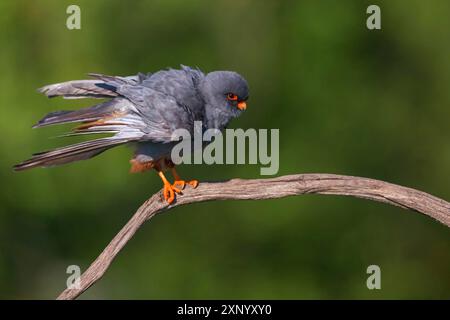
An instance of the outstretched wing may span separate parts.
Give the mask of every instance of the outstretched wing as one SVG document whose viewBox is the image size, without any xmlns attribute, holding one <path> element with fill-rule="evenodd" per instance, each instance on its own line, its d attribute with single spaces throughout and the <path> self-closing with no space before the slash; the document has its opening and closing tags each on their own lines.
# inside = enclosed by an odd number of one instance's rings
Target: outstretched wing
<svg viewBox="0 0 450 320">
<path fill-rule="evenodd" d="M 73 132 L 67 135 L 76 135 L 108 132 L 127 137 L 136 141 L 147 141 L 167 143 L 173 141 L 172 136 L 176 129 L 185 129 L 193 133 L 194 120 L 201 120 L 200 113 L 196 113 L 193 108 L 181 103 L 172 95 L 167 92 L 173 85 L 172 72 L 168 69 L 169 75 L 165 82 L 157 75 L 158 81 L 154 79 L 152 83 L 156 88 L 149 87 L 149 79 L 153 78 L 156 74 L 139 74 L 134 77 L 121 77 L 98 74 L 89 74 L 96 79 L 80 81 L 84 86 L 84 91 L 74 91 L 73 82 L 67 82 L 48 86 L 43 88 L 54 88 L 54 90 L 48 89 L 44 90 L 48 96 L 62 95 L 64 96 L 77 94 L 85 97 L 95 91 L 100 92 L 102 96 L 114 98 L 110 100 L 91 107 L 72 111 L 57 111 L 48 114 L 36 124 L 35 128 L 49 125 L 76 122 L 82 122 L 83 124 L 75 128 Z M 192 86 L 192 79 L 180 78 L 186 91 L 185 95 L 193 91 L 192 87 L 187 91 L 186 86 Z M 167 84 L 165 92 L 161 87 L 163 82 Z M 92 85 L 98 89 L 88 87 Z M 186 71 L 176 70 L 182 72 Z"/>
<path fill-rule="evenodd" d="M 98 76 L 97 79 L 83 80 L 75 80 L 59 83 L 48 85 L 40 88 L 37 90 L 50 98 L 61 96 L 66 99 L 96 98 L 109 98 L 117 96 L 112 90 L 104 89 L 100 85 L 105 82 Z M 141 73 L 135 76 L 121 77 L 113 77 L 116 79 L 122 81 L 122 83 L 135 84 L 140 82 L 147 77 L 151 75 L 149 74 L 145 75 Z"/>
<path fill-rule="evenodd" d="M 117 88 L 116 91 L 119 95 L 129 100 L 135 108 L 133 114 L 134 122 L 134 126 L 138 126 L 143 134 L 141 141 L 147 141 L 167 143 L 174 141 L 173 134 L 177 129 L 183 129 L 188 130 L 192 135 L 194 128 L 194 121 L 199 120 L 198 116 L 194 113 L 192 109 L 185 105 L 180 103 L 172 96 L 150 88 L 137 85 L 132 86 L 128 85 L 124 85 Z M 131 122 L 129 125 L 132 126 Z"/>
<path fill-rule="evenodd" d="M 92 74 L 95 80 L 83 80 L 66 82 L 43 87 L 40 91 L 50 97 L 59 96 L 66 98 L 81 98 L 92 97 L 113 99 L 88 108 L 71 111 L 57 111 L 48 114 L 33 127 L 40 127 L 57 124 L 81 122 L 73 131 L 65 136 L 104 133 L 114 134 L 110 137 L 91 140 L 48 151 L 35 154 L 29 159 L 15 166 L 14 170 L 23 170 L 35 167 L 57 165 L 90 158 L 97 155 L 110 148 L 131 142 L 140 142 L 147 141 L 163 143 L 173 142 L 173 134 L 176 129 L 186 129 L 192 133 L 194 129 L 194 122 L 198 116 L 187 106 L 178 102 L 176 98 L 169 94 L 142 85 L 151 75 L 139 74 L 133 77 L 120 77 Z"/>
</svg>

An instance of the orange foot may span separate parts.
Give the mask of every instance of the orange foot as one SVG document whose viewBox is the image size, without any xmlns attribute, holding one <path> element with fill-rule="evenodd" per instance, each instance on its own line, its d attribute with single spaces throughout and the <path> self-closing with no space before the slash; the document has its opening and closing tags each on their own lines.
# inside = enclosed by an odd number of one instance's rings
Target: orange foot
<svg viewBox="0 0 450 320">
<path fill-rule="evenodd" d="M 164 199 L 170 204 L 174 201 L 175 197 L 175 193 L 180 194 L 182 194 L 182 190 L 176 187 L 175 188 L 175 183 L 172 185 L 169 183 L 164 182 L 164 186 L 163 193 Z"/>
<path fill-rule="evenodd" d="M 180 194 L 182 193 L 181 189 L 180 189 L 173 185 L 169 183 L 169 182 L 164 175 L 162 171 L 158 171 L 158 174 L 162 180 L 164 185 L 163 194 L 165 200 L 170 204 L 175 200 L 175 195 L 176 193 Z"/>
<path fill-rule="evenodd" d="M 179 179 L 175 180 L 172 186 L 177 186 L 182 190 L 184 189 L 186 184 L 190 185 L 191 187 L 195 189 L 198 185 L 199 184 L 198 180 L 193 180 L 187 181 Z"/>
<path fill-rule="evenodd" d="M 181 179 L 176 172 L 174 168 L 172 168 L 172 172 L 175 180 L 173 184 L 170 184 L 170 183 L 166 178 L 163 172 L 158 168 L 157 170 L 159 175 L 162 180 L 164 185 L 163 194 L 165 200 L 170 204 L 175 200 L 175 194 L 182 194 L 182 191 L 187 183 L 189 185 L 193 188 L 197 187 L 199 182 L 197 180 L 193 180 L 187 181 Z"/>
<path fill-rule="evenodd" d="M 179 188 L 184 189 L 186 184 L 190 185 L 191 187 L 195 189 L 198 185 L 199 184 L 198 180 L 190 180 L 188 181 L 181 179 L 174 167 L 172 167 L 171 170 L 173 176 L 175 181 L 174 180 L 173 186 L 179 186 Z"/>
</svg>

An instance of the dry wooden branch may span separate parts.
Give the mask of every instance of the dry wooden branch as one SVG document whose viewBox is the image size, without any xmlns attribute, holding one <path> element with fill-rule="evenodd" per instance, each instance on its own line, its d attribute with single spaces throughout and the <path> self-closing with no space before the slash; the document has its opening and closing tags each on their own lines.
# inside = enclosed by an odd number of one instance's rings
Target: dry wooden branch
<svg viewBox="0 0 450 320">
<path fill-rule="evenodd" d="M 298 174 L 269 179 L 259 179 L 249 180 L 235 179 L 224 182 L 202 183 L 194 190 L 188 187 L 184 190 L 183 195 L 177 197 L 176 202 L 169 206 L 163 201 L 161 192 L 156 193 L 141 206 L 129 221 L 120 231 L 91 265 L 81 276 L 79 288 L 68 288 L 59 295 L 58 299 L 75 299 L 102 277 L 115 257 L 143 224 L 145 222 L 157 214 L 178 206 L 198 202 L 217 200 L 259 200 L 306 194 L 321 194 L 350 196 L 377 201 L 416 211 L 431 217 L 450 227 L 450 203 L 426 193 L 413 189 L 377 180 L 357 177 L 327 174 Z"/>
</svg>

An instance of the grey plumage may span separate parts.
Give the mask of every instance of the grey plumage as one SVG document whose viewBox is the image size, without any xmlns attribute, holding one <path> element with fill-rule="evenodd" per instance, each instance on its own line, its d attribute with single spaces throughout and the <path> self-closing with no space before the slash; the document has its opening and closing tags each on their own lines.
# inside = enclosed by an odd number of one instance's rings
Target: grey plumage
<svg viewBox="0 0 450 320">
<path fill-rule="evenodd" d="M 67 135 L 78 135 L 102 133 L 112 133 L 111 137 L 92 140 L 33 155 L 32 158 L 15 166 L 14 170 L 23 170 L 35 167 L 57 165 L 90 158 L 108 149 L 122 144 L 133 143 L 137 145 L 135 159 L 149 161 L 169 156 L 173 143 L 172 134 L 177 129 L 183 128 L 193 133 L 195 121 L 204 121 L 204 129 L 211 128 L 223 129 L 231 119 L 240 115 L 242 111 L 236 107 L 237 101 L 227 101 L 227 94 L 233 92 L 239 97 L 239 101 L 245 101 L 248 97 L 248 89 L 246 81 L 236 73 L 228 71 L 218 71 L 205 74 L 198 69 L 182 66 L 180 70 L 170 69 L 146 74 L 140 73 L 135 76 L 123 77 L 98 74 L 89 74 L 95 79 L 70 81 L 46 86 L 38 90 L 49 97 L 61 96 L 68 99 L 81 98 L 109 98 L 109 100 L 90 107 L 72 111 L 58 111 L 49 113 L 36 124 L 34 128 L 57 124 L 78 122 L 82 123 Z"/>
<path fill-rule="evenodd" d="M 96 98 L 108 98 L 118 96 L 115 92 L 101 87 L 102 80 L 98 77 L 102 75 L 93 74 L 91 75 L 99 80 L 77 80 L 54 84 L 48 85 L 38 89 L 38 91 L 44 94 L 50 98 L 61 96 L 66 99 Z M 124 77 L 117 77 L 118 79 L 122 79 L 130 83 L 130 84 L 139 82 L 139 76 Z"/>
</svg>

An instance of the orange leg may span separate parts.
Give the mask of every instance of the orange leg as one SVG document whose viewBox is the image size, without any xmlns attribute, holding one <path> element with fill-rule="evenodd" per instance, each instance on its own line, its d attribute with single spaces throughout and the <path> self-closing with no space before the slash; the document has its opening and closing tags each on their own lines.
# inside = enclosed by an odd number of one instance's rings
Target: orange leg
<svg viewBox="0 0 450 320">
<path fill-rule="evenodd" d="M 196 188 L 198 185 L 198 180 L 194 180 L 186 181 L 180 178 L 180 177 L 173 166 L 171 169 L 171 171 L 173 176 L 175 180 L 172 186 L 178 185 L 181 189 L 184 189 L 185 185 L 187 184 L 191 186 L 192 188 Z"/>
<path fill-rule="evenodd" d="M 171 184 L 170 183 L 166 178 L 164 174 L 161 170 L 158 170 L 158 174 L 162 180 L 164 185 L 163 195 L 166 201 L 170 204 L 174 201 L 175 197 L 175 193 L 181 193 L 181 189 L 178 188 Z"/>
</svg>

